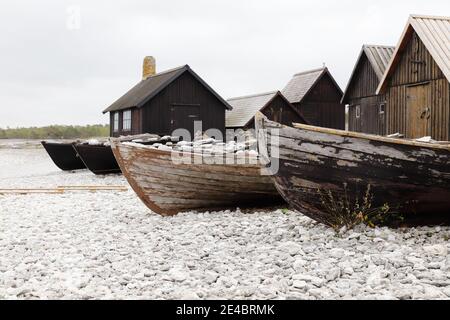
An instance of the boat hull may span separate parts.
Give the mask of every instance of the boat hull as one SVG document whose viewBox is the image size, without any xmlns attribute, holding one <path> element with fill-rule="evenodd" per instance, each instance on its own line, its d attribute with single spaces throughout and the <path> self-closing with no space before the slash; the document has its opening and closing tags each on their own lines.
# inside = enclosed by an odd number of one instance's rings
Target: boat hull
<svg viewBox="0 0 450 320">
<path fill-rule="evenodd" d="M 271 172 L 274 183 L 282 196 L 294 209 L 322 223 L 329 224 L 330 212 L 326 208 L 331 195 L 336 199 L 347 199 L 350 203 L 361 202 L 370 195 L 372 208 L 380 208 L 388 206 L 392 212 L 403 218 L 392 222 L 412 225 L 446 223 L 450 223 L 450 150 L 446 147 L 403 142 L 381 138 L 369 138 L 365 135 L 347 134 L 343 131 L 314 129 L 304 126 L 298 128 L 288 127 L 259 117 L 258 129 L 264 129 L 264 139 L 259 139 L 259 148 L 264 149 L 270 163 L 277 162 L 279 169 L 275 172 Z"/>
<path fill-rule="evenodd" d="M 99 145 L 79 144 L 73 144 L 73 148 L 76 152 L 87 168 L 92 172 L 97 175 L 114 174 L 120 173 L 121 171 L 110 146 Z"/>
<path fill-rule="evenodd" d="M 241 207 L 254 207 L 277 204 L 283 202 L 269 177 L 261 176 L 261 166 L 257 164 L 204 164 L 205 157 L 200 155 L 192 156 L 194 163 L 190 164 L 173 162 L 171 151 L 166 151 L 120 143 L 112 140 L 112 148 L 117 161 L 129 183 L 141 200 L 154 212 L 163 215 L 173 215 L 183 211 L 195 210 L 202 211 Z"/>
<path fill-rule="evenodd" d="M 73 148 L 71 143 L 55 143 L 43 141 L 41 143 L 45 150 L 46 150 L 50 157 L 57 167 L 64 171 L 69 171 L 81 169 L 85 169 L 86 167 Z"/>
</svg>

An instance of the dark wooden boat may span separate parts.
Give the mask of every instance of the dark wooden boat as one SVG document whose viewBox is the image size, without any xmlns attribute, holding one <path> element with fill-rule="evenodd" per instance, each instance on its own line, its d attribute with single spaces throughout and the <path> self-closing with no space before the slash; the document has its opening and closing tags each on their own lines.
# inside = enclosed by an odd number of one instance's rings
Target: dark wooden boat
<svg viewBox="0 0 450 320">
<path fill-rule="evenodd" d="M 104 141 L 97 144 L 89 144 L 88 142 L 82 143 L 74 143 L 73 148 L 86 167 L 92 172 L 97 175 L 116 174 L 121 172 L 120 168 L 115 158 L 110 145 Z M 159 141 L 159 136 L 157 135 L 145 133 L 144 134 L 125 136 L 118 138 L 119 141 L 126 141 L 139 140 L 141 144 L 151 144 Z"/>
<path fill-rule="evenodd" d="M 395 224 L 399 223 L 415 225 L 445 223 L 450 222 L 450 143 L 425 143 L 414 140 L 404 140 L 297 124 L 292 127 L 285 126 L 267 119 L 261 113 L 256 116 L 259 152 L 265 160 L 277 188 L 285 200 L 296 210 L 320 222 L 330 225 L 330 215 L 334 214 L 327 204 L 330 195 L 336 198 L 347 199 L 349 203 L 361 203 L 368 194 L 371 201 L 371 208 L 389 207 L 401 220 L 386 222 L 386 224 Z"/>
<path fill-rule="evenodd" d="M 42 141 L 41 143 L 57 167 L 64 171 L 68 171 L 80 169 L 85 169 L 86 167 L 75 151 L 72 146 L 72 142 L 64 143 Z"/>
<path fill-rule="evenodd" d="M 164 151 L 142 145 L 127 143 L 122 143 L 112 138 L 111 143 L 113 152 L 126 179 L 142 201 L 154 212 L 163 215 L 173 215 L 183 211 L 196 210 L 202 211 L 216 209 L 256 206 L 278 203 L 282 200 L 269 177 L 261 175 L 261 164 L 254 159 L 253 164 L 245 158 L 239 158 L 234 154 L 223 156 L 205 155 L 190 153 L 182 153 L 183 159 L 189 158 L 190 164 L 172 160 L 180 153 L 173 151 Z"/>
<path fill-rule="evenodd" d="M 112 174 L 122 173 L 112 151 L 111 146 L 101 144 L 97 145 L 93 145 L 86 143 L 74 143 L 73 148 L 81 159 L 86 167 L 92 172 L 97 175 Z"/>
</svg>

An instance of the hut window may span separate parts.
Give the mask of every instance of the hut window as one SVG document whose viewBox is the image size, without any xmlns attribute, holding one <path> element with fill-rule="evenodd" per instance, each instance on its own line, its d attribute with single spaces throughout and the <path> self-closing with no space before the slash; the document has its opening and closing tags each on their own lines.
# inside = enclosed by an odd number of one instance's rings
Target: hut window
<svg viewBox="0 0 450 320">
<path fill-rule="evenodd" d="M 123 112 L 123 131 L 130 131 L 131 129 L 131 110 L 128 110 Z"/>
<path fill-rule="evenodd" d="M 119 128 L 119 113 L 117 112 L 115 112 L 113 116 L 113 130 L 114 132 L 118 132 Z"/>
<path fill-rule="evenodd" d="M 360 104 L 359 106 L 358 104 L 355 108 L 355 114 L 356 118 L 360 118 L 361 114 Z"/>
<path fill-rule="evenodd" d="M 383 103 L 379 105 L 379 114 L 384 114 L 385 112 L 385 104 Z"/>
</svg>

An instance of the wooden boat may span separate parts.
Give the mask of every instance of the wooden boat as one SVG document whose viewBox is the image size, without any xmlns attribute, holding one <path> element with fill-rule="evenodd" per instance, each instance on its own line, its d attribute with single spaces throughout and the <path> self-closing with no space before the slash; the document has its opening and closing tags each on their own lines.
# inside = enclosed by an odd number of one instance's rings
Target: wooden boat
<svg viewBox="0 0 450 320">
<path fill-rule="evenodd" d="M 195 210 L 199 211 L 237 207 L 259 206 L 276 203 L 282 200 L 269 177 L 261 176 L 261 164 L 257 161 L 252 165 L 249 160 L 233 155 L 222 159 L 222 165 L 219 156 L 190 153 L 183 153 L 182 157 L 190 159 L 191 164 L 183 163 L 173 160 L 179 152 L 160 150 L 137 144 L 123 143 L 111 138 L 112 150 L 124 175 L 141 200 L 153 211 L 162 215 L 173 215 L 183 211 Z"/>
<path fill-rule="evenodd" d="M 112 146 L 100 144 L 98 145 L 93 145 L 86 143 L 74 143 L 73 148 L 76 152 L 87 168 L 96 175 L 113 174 L 121 173 L 121 171 L 114 156 L 111 147 Z"/>
<path fill-rule="evenodd" d="M 85 169 L 86 167 L 75 151 L 72 146 L 72 142 L 65 143 L 41 141 L 41 143 L 57 167 L 64 171 L 68 171 L 80 169 Z"/>
<path fill-rule="evenodd" d="M 450 219 L 450 143 L 425 143 L 414 140 L 405 140 L 310 126 L 296 123 L 292 128 L 266 119 L 261 113 L 256 116 L 259 153 L 264 158 L 277 189 L 286 201 L 296 210 L 320 222 L 330 225 L 330 217 L 333 213 L 327 210 L 327 194 L 336 198 L 347 199 L 349 203 L 362 202 L 369 193 L 372 208 L 388 207 L 403 220 L 391 221 L 385 224 L 421 225 L 425 224 L 448 223 Z"/>
<path fill-rule="evenodd" d="M 74 143 L 73 148 L 86 167 L 92 172 L 97 175 L 114 174 L 122 173 L 112 151 L 111 146 L 104 141 L 97 144 L 81 143 Z M 133 135 L 120 137 L 118 141 L 124 141 L 139 140 L 141 144 L 150 144 L 158 141 L 158 136 L 153 134 L 141 134 L 139 135 Z"/>
</svg>

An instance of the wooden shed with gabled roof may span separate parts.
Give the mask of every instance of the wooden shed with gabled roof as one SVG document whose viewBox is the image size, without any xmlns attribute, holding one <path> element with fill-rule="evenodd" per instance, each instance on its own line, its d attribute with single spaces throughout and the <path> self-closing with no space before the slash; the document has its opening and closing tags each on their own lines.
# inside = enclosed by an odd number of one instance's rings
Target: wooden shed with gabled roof
<svg viewBox="0 0 450 320">
<path fill-rule="evenodd" d="M 296 109 L 299 113 L 303 115 L 306 121 L 310 124 L 316 126 L 338 129 L 345 129 L 345 107 L 341 102 L 342 94 L 342 90 L 336 82 L 327 67 L 308 71 L 295 74 L 285 87 L 281 92 Z"/>
<path fill-rule="evenodd" d="M 171 135 L 175 129 L 188 129 L 192 139 L 194 136 L 194 121 L 202 121 L 202 132 L 212 128 L 220 130 L 225 138 L 225 110 L 232 110 L 231 106 L 187 65 L 158 73 L 155 72 L 154 58 L 146 57 L 143 67 L 143 79 L 106 109 L 102 113 L 110 112 L 111 136 L 129 135 L 133 134 L 150 133 L 161 135 Z"/>
<path fill-rule="evenodd" d="M 450 17 L 411 15 L 405 28 L 391 60 L 378 86 L 377 93 L 385 94 L 387 99 L 386 110 L 386 134 L 402 133 L 407 138 L 418 138 L 430 135 L 434 140 L 450 141 Z"/>
<path fill-rule="evenodd" d="M 271 92 L 231 98 L 226 101 L 234 108 L 231 110 L 226 112 L 226 128 L 235 129 L 245 129 L 245 130 L 254 128 L 254 117 L 257 112 L 262 112 L 265 116 L 274 121 L 291 126 L 293 122 L 302 123 L 306 123 L 301 113 L 284 97 L 280 91 Z"/>
<path fill-rule="evenodd" d="M 343 95 L 341 103 L 348 105 L 348 130 L 351 131 L 382 135 L 385 135 L 385 96 L 376 94 L 377 88 L 395 49 L 393 46 L 371 45 L 363 45 Z"/>
</svg>

